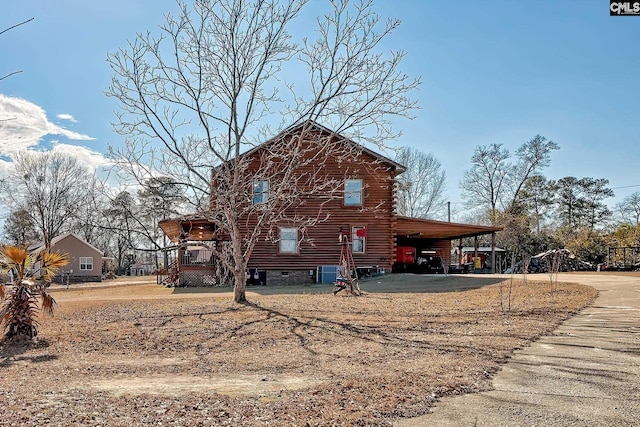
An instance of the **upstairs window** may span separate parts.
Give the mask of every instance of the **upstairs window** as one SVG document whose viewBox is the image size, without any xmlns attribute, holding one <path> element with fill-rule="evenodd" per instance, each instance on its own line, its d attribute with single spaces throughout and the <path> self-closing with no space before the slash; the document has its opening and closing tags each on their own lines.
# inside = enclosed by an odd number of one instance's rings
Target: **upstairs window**
<svg viewBox="0 0 640 427">
<path fill-rule="evenodd" d="M 367 232 L 366 228 L 363 226 L 352 226 L 352 253 L 365 253 Z"/>
<path fill-rule="evenodd" d="M 253 204 L 255 205 L 265 203 L 268 201 L 269 195 L 269 181 L 265 180 L 258 180 L 253 183 Z"/>
<path fill-rule="evenodd" d="M 292 228 L 280 227 L 279 253 L 288 254 L 294 254 L 298 253 L 298 228 Z"/>
<path fill-rule="evenodd" d="M 362 179 L 346 179 L 344 186 L 344 206 L 362 206 L 363 196 L 363 184 Z"/>
<path fill-rule="evenodd" d="M 79 266 L 81 271 L 93 270 L 93 257 L 79 257 Z"/>
</svg>

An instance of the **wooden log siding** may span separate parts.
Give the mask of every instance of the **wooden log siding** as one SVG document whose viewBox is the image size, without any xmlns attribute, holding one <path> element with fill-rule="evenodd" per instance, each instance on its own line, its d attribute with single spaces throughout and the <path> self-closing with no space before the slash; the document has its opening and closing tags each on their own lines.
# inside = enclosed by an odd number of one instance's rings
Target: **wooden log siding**
<svg viewBox="0 0 640 427">
<path fill-rule="evenodd" d="M 286 211 L 285 217 L 289 218 L 312 217 L 328 215 L 328 219 L 299 232 L 300 240 L 298 254 L 279 254 L 279 243 L 275 241 L 266 241 L 267 229 L 263 232 L 255 246 L 248 264 L 250 269 L 267 270 L 296 270 L 303 269 L 314 270 L 321 265 L 337 265 L 340 257 L 339 231 L 341 227 L 351 236 L 351 227 L 364 226 L 367 230 L 365 253 L 354 253 L 354 260 L 357 266 L 377 266 L 390 270 L 395 258 L 395 177 L 398 173 L 395 166 L 384 162 L 366 152 L 362 152 L 355 159 L 328 159 L 324 165 L 323 172 L 325 177 L 338 179 L 342 188 L 345 179 L 363 179 L 363 206 L 343 206 L 342 190 L 339 198 L 328 200 L 319 196 L 307 197 L 303 198 L 300 203 Z M 279 227 L 296 227 L 295 221 L 286 219 L 280 222 Z M 240 221 L 247 224 L 250 230 L 255 226 L 255 220 L 246 218 Z M 261 166 L 258 159 L 250 165 L 250 170 L 256 170 Z M 276 228 L 273 240 L 277 240 L 278 236 Z M 300 173 L 308 172 L 301 168 Z"/>
</svg>

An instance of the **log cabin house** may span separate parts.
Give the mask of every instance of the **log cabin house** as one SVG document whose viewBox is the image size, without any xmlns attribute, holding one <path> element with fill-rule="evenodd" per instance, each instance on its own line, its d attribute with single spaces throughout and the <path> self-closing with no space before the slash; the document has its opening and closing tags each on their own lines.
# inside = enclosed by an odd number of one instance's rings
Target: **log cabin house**
<svg viewBox="0 0 640 427">
<path fill-rule="evenodd" d="M 276 229 L 277 238 L 257 240 L 248 264 L 247 279 L 249 284 L 262 285 L 276 285 L 318 283 L 331 283 L 335 280 L 341 251 L 339 236 L 344 234 L 349 238 L 354 260 L 360 274 L 372 275 L 390 272 L 400 264 L 407 262 L 406 248 L 413 248 L 414 256 L 411 262 L 437 259 L 442 266 L 451 263 L 451 239 L 494 233 L 498 228 L 403 217 L 396 215 L 396 177 L 405 171 L 405 167 L 380 154 L 313 122 L 311 129 L 305 128 L 304 135 L 310 135 L 309 144 L 315 144 L 312 140 L 337 141 L 343 154 L 325 158 L 322 163 L 323 179 L 336 183 L 333 190 L 328 189 L 326 194 L 315 192 L 308 188 L 298 204 L 287 208 Z M 179 286 L 207 286 L 223 284 L 215 258 L 208 245 L 220 241 L 215 225 L 204 216 L 188 215 L 160 221 L 159 225 L 174 245 L 168 249 L 176 253 L 173 262 L 160 272 L 158 282 L 172 282 Z M 285 138 L 293 138 L 302 128 L 302 124 L 288 129 L 275 138 L 243 154 L 248 160 L 249 170 L 257 174 L 261 167 L 262 152 Z M 252 198 L 248 203 L 261 203 L 267 199 L 271 190 L 269 180 L 256 179 L 253 183 Z M 311 226 L 299 227 L 294 219 L 303 217 L 324 218 Z M 255 225 L 254 218 L 248 217 L 241 220 L 249 232 Z M 316 155 L 316 150 L 305 151 L 306 156 Z M 306 165 L 296 172 L 306 173 Z M 314 134 L 323 138 L 313 138 Z"/>
</svg>

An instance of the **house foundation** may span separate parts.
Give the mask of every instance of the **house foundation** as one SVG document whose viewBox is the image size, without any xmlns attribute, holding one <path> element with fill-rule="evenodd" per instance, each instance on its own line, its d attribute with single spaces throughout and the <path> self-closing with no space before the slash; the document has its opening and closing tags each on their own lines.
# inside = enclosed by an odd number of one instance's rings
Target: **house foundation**
<svg viewBox="0 0 640 427">
<path fill-rule="evenodd" d="M 314 270 L 304 269 L 306 270 L 266 270 L 266 285 L 273 286 L 300 285 L 315 283 L 314 276 Z"/>
</svg>

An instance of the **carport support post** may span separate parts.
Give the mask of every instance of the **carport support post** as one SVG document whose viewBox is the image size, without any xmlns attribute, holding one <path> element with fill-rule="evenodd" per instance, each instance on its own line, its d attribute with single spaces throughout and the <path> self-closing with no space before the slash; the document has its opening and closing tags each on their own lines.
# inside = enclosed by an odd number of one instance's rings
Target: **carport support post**
<svg viewBox="0 0 640 427">
<path fill-rule="evenodd" d="M 474 272 L 476 272 L 476 261 L 478 258 L 478 235 L 474 236 Z"/>
<path fill-rule="evenodd" d="M 495 256 L 495 243 L 496 233 L 492 231 L 491 240 L 491 274 L 495 274 L 496 271 L 495 266 L 496 257 Z"/>
</svg>

